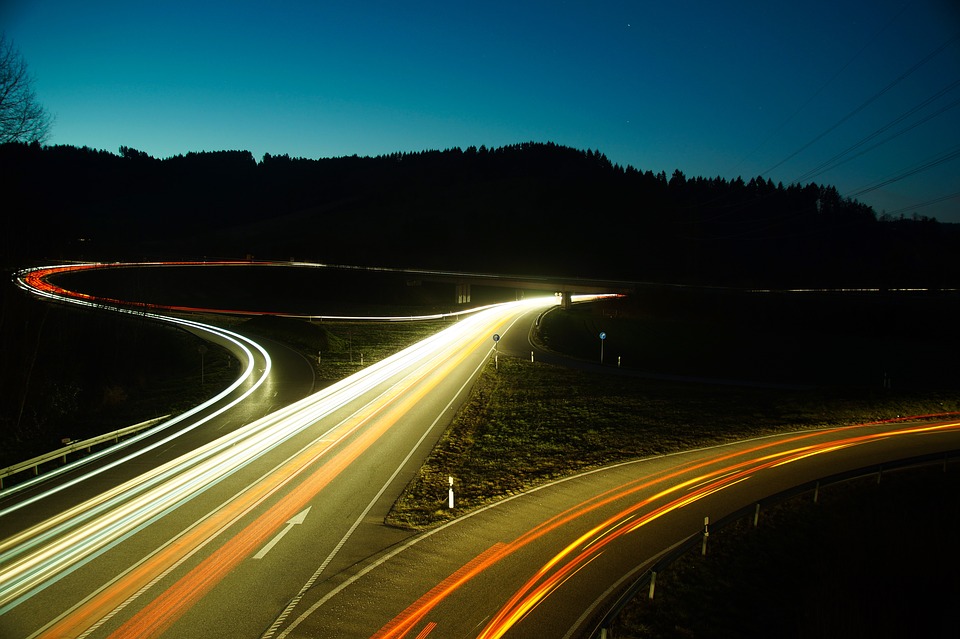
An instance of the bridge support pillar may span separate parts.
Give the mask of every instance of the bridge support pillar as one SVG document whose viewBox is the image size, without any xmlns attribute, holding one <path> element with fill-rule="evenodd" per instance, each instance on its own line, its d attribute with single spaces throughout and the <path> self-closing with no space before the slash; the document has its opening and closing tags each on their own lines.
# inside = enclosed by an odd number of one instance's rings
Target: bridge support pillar
<svg viewBox="0 0 960 639">
<path fill-rule="evenodd" d="M 458 283 L 456 286 L 456 304 L 463 304 L 470 303 L 471 299 L 471 285 L 468 283 Z"/>
</svg>

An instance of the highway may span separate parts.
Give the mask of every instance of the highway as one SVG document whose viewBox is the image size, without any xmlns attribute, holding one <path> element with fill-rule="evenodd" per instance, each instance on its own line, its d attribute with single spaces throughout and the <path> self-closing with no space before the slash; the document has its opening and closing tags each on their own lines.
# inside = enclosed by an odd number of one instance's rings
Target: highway
<svg viewBox="0 0 960 639">
<path fill-rule="evenodd" d="M 529 351 L 528 332 L 538 316 L 558 302 L 552 297 L 496 305 L 465 315 L 439 334 L 319 392 L 311 392 L 293 356 L 277 372 L 275 345 L 244 360 L 251 376 L 195 418 L 203 423 L 175 426 L 185 433 L 154 448 L 150 438 L 75 471 L 0 498 L 0 637 L 585 637 L 613 594 L 670 547 L 702 528 L 705 516 L 716 519 L 780 490 L 843 470 L 917 454 L 960 448 L 960 422 L 944 415 L 782 435 L 631 462 L 572 477 L 502 501 L 420 535 L 384 526 L 383 518 L 464 399 L 473 378 L 495 353 L 492 335 L 501 335 L 500 350 Z M 206 420 L 251 387 L 256 393 L 251 410 L 244 401 Z M 113 461 L 119 463 L 87 479 L 70 482 Z"/>
<path fill-rule="evenodd" d="M 250 422 L 172 459 L 150 451 L 122 464 L 141 472 L 123 481 L 107 482 L 101 474 L 80 484 L 95 487 L 95 495 L 79 499 L 71 486 L 20 508 L 18 500 L 37 491 L 16 493 L 4 506 L 4 539 L 0 548 L 0 628 L 4 636 L 259 636 L 309 580 L 326 571 L 334 573 L 407 534 L 377 525 L 377 535 L 369 535 L 364 524 L 379 519 L 418 467 L 465 394 L 470 381 L 492 352 L 494 334 L 505 334 L 518 319 L 557 301 L 553 297 L 496 306 L 468 315 L 445 331 L 328 388 Z M 45 518 L 22 515 L 42 506 Z"/>
<path fill-rule="evenodd" d="M 705 517 L 713 520 L 762 500 L 767 495 L 845 468 L 957 447 L 960 442 L 960 422 L 947 420 L 921 423 L 886 423 L 765 438 L 621 464 L 560 481 L 502 501 L 405 542 L 313 589 L 300 604 L 302 611 L 277 637 L 303 638 L 325 636 L 376 637 L 586 637 L 597 630 L 597 621 L 616 594 L 679 542 L 703 529 Z"/>
</svg>

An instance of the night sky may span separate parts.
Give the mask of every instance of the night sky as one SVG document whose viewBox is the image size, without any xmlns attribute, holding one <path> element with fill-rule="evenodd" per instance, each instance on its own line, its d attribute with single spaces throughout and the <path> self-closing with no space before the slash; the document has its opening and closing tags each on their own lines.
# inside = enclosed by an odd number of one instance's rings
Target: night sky
<svg viewBox="0 0 960 639">
<path fill-rule="evenodd" d="M 0 24 L 29 64 L 38 98 L 56 118 L 49 142 L 116 151 L 123 144 L 162 158 L 194 151 L 249 150 L 258 160 L 266 153 L 313 158 L 546 142 L 602 152 L 615 164 L 670 174 L 678 168 L 689 177 L 766 177 L 776 182 L 827 183 L 883 213 L 932 216 L 944 222 L 960 222 L 960 5 L 954 0 L 674 2 L 368 2 L 118 1 L 0 1 Z"/>
</svg>

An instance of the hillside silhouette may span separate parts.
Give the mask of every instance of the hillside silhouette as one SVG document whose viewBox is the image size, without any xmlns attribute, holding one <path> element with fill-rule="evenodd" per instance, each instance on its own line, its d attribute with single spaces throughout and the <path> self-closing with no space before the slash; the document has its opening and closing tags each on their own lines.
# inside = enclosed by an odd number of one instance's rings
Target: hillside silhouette
<svg viewBox="0 0 960 639">
<path fill-rule="evenodd" d="M 491 149 L 473 147 L 378 156 L 307 159 L 266 155 L 258 162 L 249 151 L 201 152 L 160 159 L 124 146 L 116 154 L 84 147 L 9 144 L 0 146 L 0 166 L 6 187 L 8 224 L 0 250 L 7 264 L 52 258 L 113 260 L 226 258 L 291 259 L 328 263 L 737 286 L 810 287 L 951 287 L 957 284 L 960 227 L 921 217 L 886 219 L 862 203 L 843 198 L 833 186 L 812 183 L 784 185 L 760 178 L 686 177 L 679 168 L 670 175 L 614 165 L 599 151 L 574 149 L 549 143 L 528 143 Z"/>
</svg>

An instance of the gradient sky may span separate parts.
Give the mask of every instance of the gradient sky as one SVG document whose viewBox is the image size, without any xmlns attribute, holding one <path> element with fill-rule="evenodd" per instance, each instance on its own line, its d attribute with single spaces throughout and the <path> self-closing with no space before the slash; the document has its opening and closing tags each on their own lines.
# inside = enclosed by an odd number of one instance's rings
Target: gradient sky
<svg viewBox="0 0 960 639">
<path fill-rule="evenodd" d="M 677 168 L 689 176 L 768 177 L 775 182 L 824 182 L 884 213 L 925 215 L 960 224 L 960 5 L 954 0 L 869 0 L 612 2 L 608 1 L 363 2 L 275 1 L 3 0 L 0 4 L 0 24 L 29 64 L 38 98 L 56 118 L 50 142 L 114 151 L 124 144 L 162 158 L 193 151 L 250 150 L 258 160 L 266 153 L 312 158 L 545 142 L 604 152 L 613 163 L 670 174 Z"/>
</svg>

